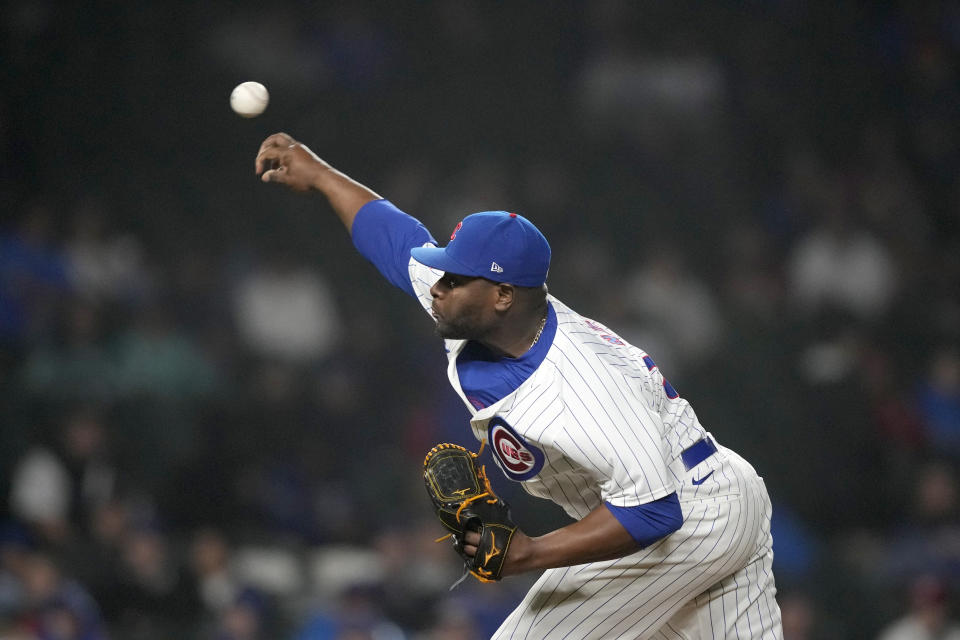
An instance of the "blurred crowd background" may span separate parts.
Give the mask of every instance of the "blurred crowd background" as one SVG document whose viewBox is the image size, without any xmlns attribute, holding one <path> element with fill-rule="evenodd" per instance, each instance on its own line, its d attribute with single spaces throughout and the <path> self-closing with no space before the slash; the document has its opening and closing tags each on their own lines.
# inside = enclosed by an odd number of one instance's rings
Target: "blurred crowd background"
<svg viewBox="0 0 960 640">
<path fill-rule="evenodd" d="M 773 498 L 776 572 L 787 640 L 955 638 L 960 571 L 960 111 L 960 6 L 957 2 L 817 3 L 789 0 L 733 2 L 243 2 L 2 0 L 0 6 L 0 635 L 6 639 L 468 639 L 488 637 L 535 577 L 448 589 L 461 572 L 430 511 L 420 476 L 422 456 L 444 439 L 476 448 L 466 427 L 468 413 L 445 384 L 445 357 L 427 316 L 359 257 L 325 203 L 258 183 L 252 161 L 262 138 L 281 129 L 425 222 L 441 242 L 466 213 L 489 209 L 520 211 L 541 227 L 553 245 L 551 293 L 650 352 L 716 439 L 747 457 L 765 478 Z M 538 535 L 567 522 L 559 509 L 528 497 L 494 471 L 492 478 L 526 532 Z M 244 121 L 227 107 L 231 88 L 245 79 L 263 82 L 273 97 L 264 116 Z"/>
</svg>

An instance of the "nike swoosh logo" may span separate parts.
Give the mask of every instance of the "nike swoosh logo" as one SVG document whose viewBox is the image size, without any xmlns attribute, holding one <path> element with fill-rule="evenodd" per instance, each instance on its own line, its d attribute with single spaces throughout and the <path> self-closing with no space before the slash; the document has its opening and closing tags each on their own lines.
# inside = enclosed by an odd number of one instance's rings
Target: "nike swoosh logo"
<svg viewBox="0 0 960 640">
<path fill-rule="evenodd" d="M 713 473 L 713 471 L 711 471 L 711 472 L 699 479 L 691 479 L 691 482 L 695 485 L 700 485 L 708 479 Z"/>
<path fill-rule="evenodd" d="M 495 535 L 491 532 L 491 542 L 492 550 L 486 553 L 483 564 L 486 565 L 489 563 L 492 558 L 500 554 L 502 552 L 495 546 Z"/>
</svg>

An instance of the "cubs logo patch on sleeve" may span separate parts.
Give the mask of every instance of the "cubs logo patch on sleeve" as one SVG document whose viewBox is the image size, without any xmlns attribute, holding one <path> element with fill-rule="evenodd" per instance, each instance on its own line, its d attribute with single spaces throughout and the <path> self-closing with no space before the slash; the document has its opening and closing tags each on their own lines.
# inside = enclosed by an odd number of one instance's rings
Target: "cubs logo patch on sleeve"
<svg viewBox="0 0 960 640">
<path fill-rule="evenodd" d="M 488 441 L 493 453 L 494 459 L 508 478 L 515 481 L 521 481 L 529 479 L 537 475 L 543 467 L 544 461 L 544 454 L 537 448 L 529 443 L 523 438 L 502 418 L 498 416 L 490 420 L 487 429 Z"/>
</svg>

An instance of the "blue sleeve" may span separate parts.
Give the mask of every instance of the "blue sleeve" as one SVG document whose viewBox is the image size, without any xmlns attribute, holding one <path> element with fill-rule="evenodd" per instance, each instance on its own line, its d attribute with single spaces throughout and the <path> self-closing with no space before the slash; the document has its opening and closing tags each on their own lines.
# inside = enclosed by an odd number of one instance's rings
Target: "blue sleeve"
<svg viewBox="0 0 960 640">
<path fill-rule="evenodd" d="M 631 535 L 642 549 L 679 529 L 684 521 L 677 494 L 673 492 L 665 497 L 643 504 L 632 507 L 619 507 L 604 503 L 621 524 Z"/>
<path fill-rule="evenodd" d="M 389 282 L 411 295 L 415 297 L 415 293 L 411 284 L 408 269 L 411 248 L 418 247 L 428 242 L 437 243 L 422 223 L 397 208 L 388 200 L 375 200 L 361 207 L 354 219 L 351 231 L 353 243 L 357 250 L 374 265 Z"/>
</svg>

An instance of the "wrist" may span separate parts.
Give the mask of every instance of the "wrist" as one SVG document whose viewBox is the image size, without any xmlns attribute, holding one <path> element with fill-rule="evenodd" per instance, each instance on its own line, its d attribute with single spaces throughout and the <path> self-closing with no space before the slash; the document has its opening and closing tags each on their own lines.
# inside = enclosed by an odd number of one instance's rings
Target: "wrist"
<svg viewBox="0 0 960 640">
<path fill-rule="evenodd" d="M 523 573 L 538 568 L 536 564 L 537 552 L 537 539 L 528 537 L 518 529 L 515 533 L 508 552 L 508 560 L 505 565 L 503 575 L 513 575 Z"/>
</svg>

